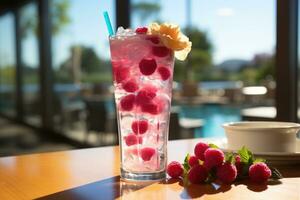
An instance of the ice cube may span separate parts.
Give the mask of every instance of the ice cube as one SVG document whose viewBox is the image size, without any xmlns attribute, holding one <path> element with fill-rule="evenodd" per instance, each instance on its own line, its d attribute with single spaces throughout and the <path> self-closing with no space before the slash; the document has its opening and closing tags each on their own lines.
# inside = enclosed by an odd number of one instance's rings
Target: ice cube
<svg viewBox="0 0 300 200">
<path fill-rule="evenodd" d="M 132 29 L 124 29 L 122 26 L 118 28 L 116 34 L 116 36 L 121 38 L 123 37 L 132 36 L 136 34 Z"/>
<path fill-rule="evenodd" d="M 122 35 L 125 30 L 121 25 L 120 28 L 119 26 L 116 33 L 117 37 L 118 35 Z"/>
</svg>

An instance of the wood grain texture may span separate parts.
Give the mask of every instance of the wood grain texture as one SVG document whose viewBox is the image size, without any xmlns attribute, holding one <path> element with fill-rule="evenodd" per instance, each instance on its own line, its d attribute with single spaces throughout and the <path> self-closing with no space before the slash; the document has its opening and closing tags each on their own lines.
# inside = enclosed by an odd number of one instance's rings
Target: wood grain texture
<svg viewBox="0 0 300 200">
<path fill-rule="evenodd" d="M 229 186 L 222 186 L 216 190 L 209 185 L 192 185 L 187 188 L 183 188 L 181 182 L 173 180 L 157 183 L 143 183 L 139 184 L 120 181 L 119 172 L 119 152 L 118 147 L 104 147 L 100 148 L 96 148 L 68 151 L 0 158 L 0 200 L 23 199 L 32 199 L 36 198 L 47 199 L 118 199 L 188 199 L 192 198 L 215 199 L 287 199 L 291 200 L 296 199 L 300 199 L 300 166 L 289 166 L 281 167 L 281 171 L 285 177 L 280 183 L 271 182 L 267 185 L 255 185 L 245 182 Z M 200 139 L 193 139 L 191 140 L 181 140 L 169 142 L 169 160 L 176 160 L 181 161 L 187 152 L 193 153 L 194 144 Z"/>
</svg>

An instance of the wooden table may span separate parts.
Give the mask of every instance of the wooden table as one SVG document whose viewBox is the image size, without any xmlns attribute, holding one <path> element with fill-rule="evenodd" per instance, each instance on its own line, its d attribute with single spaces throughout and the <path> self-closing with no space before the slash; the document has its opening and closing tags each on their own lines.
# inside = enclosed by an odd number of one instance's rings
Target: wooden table
<svg viewBox="0 0 300 200">
<path fill-rule="evenodd" d="M 272 199 L 289 200 L 300 199 L 300 166 L 289 166 L 281 167 L 281 171 L 285 178 L 281 180 L 281 183 L 270 183 L 267 185 L 255 185 L 245 182 L 229 186 L 222 186 L 217 190 L 210 185 L 191 185 L 186 188 L 182 187 L 180 182 L 176 181 L 168 181 L 157 183 L 147 183 L 139 184 L 120 181 L 119 172 L 119 152 L 118 147 L 104 147 L 100 148 L 95 148 L 78 150 L 47 153 L 0 158 L 0 200 L 21 199 L 32 199 L 36 198 L 45 199 L 70 199 L 74 200 L 85 199 L 148 199 L 188 199 L 192 198 L 213 199 Z M 169 160 L 175 160 L 182 161 L 187 151 L 192 153 L 194 146 L 200 139 L 193 139 L 191 140 L 181 140 L 169 142 Z"/>
</svg>

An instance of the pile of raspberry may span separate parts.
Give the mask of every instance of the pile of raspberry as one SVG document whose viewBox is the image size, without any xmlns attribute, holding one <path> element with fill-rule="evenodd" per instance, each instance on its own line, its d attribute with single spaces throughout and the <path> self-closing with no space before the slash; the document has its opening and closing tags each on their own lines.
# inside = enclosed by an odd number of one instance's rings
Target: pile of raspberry
<svg viewBox="0 0 300 200">
<path fill-rule="evenodd" d="M 275 179 L 283 178 L 276 168 L 271 168 L 266 164 L 264 159 L 259 158 L 255 159 L 251 151 L 244 147 L 237 151 L 237 153 L 225 153 L 215 145 L 199 142 L 194 149 L 194 155 L 187 154 L 183 164 L 173 160 L 167 167 L 167 172 L 170 177 L 175 178 L 183 178 L 184 181 L 193 184 L 210 183 L 216 181 L 226 184 L 230 184 L 237 180 L 248 179 L 253 182 L 259 184 L 265 184 L 270 178 Z"/>
</svg>

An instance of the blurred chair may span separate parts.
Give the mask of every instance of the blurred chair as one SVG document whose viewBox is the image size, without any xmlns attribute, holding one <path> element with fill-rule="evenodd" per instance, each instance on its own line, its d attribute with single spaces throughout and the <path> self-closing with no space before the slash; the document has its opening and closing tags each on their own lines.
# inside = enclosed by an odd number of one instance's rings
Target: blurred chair
<svg viewBox="0 0 300 200">
<path fill-rule="evenodd" d="M 93 95 L 102 95 L 106 93 L 107 92 L 105 87 L 104 84 L 100 83 L 96 84 L 93 84 L 92 89 Z"/>
<path fill-rule="evenodd" d="M 101 141 L 103 141 L 103 135 L 106 131 L 107 117 L 107 111 L 105 107 L 105 102 L 103 101 L 87 99 L 85 99 L 87 113 L 86 120 L 86 137 L 85 141 L 87 142 L 88 140 L 88 136 L 90 132 L 90 131 L 94 131 L 98 133 L 98 139 Z"/>
<path fill-rule="evenodd" d="M 71 129 L 77 121 L 78 122 L 83 121 L 81 120 L 85 118 L 85 106 L 86 106 L 81 96 L 79 95 L 75 96 L 61 95 L 56 95 L 53 100 L 53 111 L 55 114 L 55 119 L 56 129 L 60 130 L 60 131 L 64 129 L 65 128 Z"/>
<path fill-rule="evenodd" d="M 201 129 L 203 127 L 204 123 L 205 122 L 201 119 L 187 118 L 181 118 L 179 122 L 180 127 L 183 129 L 184 137 L 182 138 L 193 138 L 195 137 L 195 133 L 196 129 Z"/>
<path fill-rule="evenodd" d="M 171 140 L 180 139 L 181 137 L 181 128 L 179 124 L 179 116 L 178 112 L 171 112 L 170 117 L 169 134 L 169 140 Z"/>
<path fill-rule="evenodd" d="M 202 128 L 204 123 L 202 119 L 186 118 L 188 117 L 180 118 L 179 115 L 180 111 L 180 107 L 176 106 L 172 106 L 170 117 L 169 135 L 169 139 L 171 140 L 180 139 L 194 138 L 195 136 L 195 131 L 196 129 L 200 129 Z"/>
<path fill-rule="evenodd" d="M 182 90 L 181 92 L 182 96 L 187 97 L 197 97 L 199 95 L 198 92 L 198 87 L 199 89 L 198 83 L 192 82 L 185 82 L 183 83 L 182 84 Z"/>
</svg>

